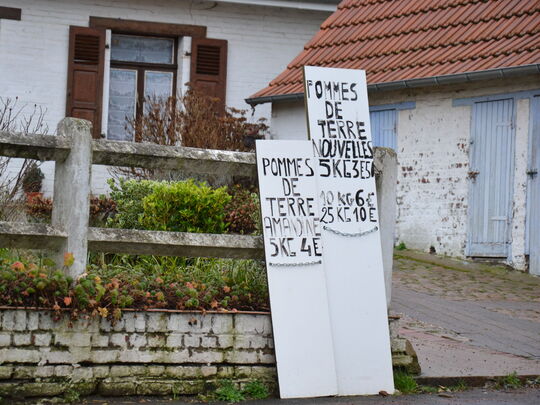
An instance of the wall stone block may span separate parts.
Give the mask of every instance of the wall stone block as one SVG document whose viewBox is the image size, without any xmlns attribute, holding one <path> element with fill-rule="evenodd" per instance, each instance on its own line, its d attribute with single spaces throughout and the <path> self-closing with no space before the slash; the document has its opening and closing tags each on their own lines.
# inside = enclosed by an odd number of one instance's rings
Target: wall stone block
<svg viewBox="0 0 540 405">
<path fill-rule="evenodd" d="M 31 342 L 31 334 L 29 333 L 15 333 L 13 336 L 13 344 L 16 346 L 29 346 Z"/>
<path fill-rule="evenodd" d="M 5 346 L 9 346 L 11 343 L 11 332 L 7 331 L 3 331 L 5 332 L 0 332 L 0 347 Z"/>
</svg>

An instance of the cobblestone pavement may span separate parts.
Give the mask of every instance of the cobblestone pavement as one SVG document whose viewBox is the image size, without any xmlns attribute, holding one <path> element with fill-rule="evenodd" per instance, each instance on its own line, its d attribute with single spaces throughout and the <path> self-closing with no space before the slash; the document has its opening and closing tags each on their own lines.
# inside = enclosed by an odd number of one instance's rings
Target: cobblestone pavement
<svg viewBox="0 0 540 405">
<path fill-rule="evenodd" d="M 402 315 L 400 333 L 410 340 L 418 354 L 423 376 L 504 375 L 515 371 L 521 374 L 540 374 L 540 278 L 510 270 L 505 267 L 445 258 L 413 251 L 396 252 L 394 267 L 391 312 Z"/>
</svg>

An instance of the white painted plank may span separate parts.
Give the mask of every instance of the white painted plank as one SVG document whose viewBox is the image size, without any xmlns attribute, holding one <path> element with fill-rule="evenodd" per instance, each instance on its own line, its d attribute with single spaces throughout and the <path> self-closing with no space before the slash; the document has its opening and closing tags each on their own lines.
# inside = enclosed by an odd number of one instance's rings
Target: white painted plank
<svg viewBox="0 0 540 405">
<path fill-rule="evenodd" d="M 280 394 L 282 398 L 329 396 L 337 394 L 337 387 L 325 276 L 323 271 L 316 189 L 316 177 L 313 168 L 314 161 L 309 141 L 257 141 L 257 160 L 268 279 Z"/>
<path fill-rule="evenodd" d="M 323 228 L 324 266 L 326 276 L 339 395 L 359 395 L 376 394 L 382 389 L 392 394 L 394 389 L 380 238 L 378 227 L 377 199 L 372 167 L 373 161 L 365 71 L 328 68 L 305 67 L 306 93 L 309 132 L 317 162 L 315 166 L 318 173 L 319 203 Z M 361 237 L 358 233 L 373 231 Z"/>
</svg>

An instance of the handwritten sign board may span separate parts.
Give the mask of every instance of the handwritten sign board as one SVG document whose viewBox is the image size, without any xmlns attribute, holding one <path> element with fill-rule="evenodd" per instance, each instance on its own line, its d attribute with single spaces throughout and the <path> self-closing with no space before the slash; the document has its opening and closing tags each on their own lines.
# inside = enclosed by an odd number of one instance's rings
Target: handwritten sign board
<svg viewBox="0 0 540 405">
<path fill-rule="evenodd" d="M 306 141 L 257 141 L 256 145 L 262 221 L 275 346 L 280 393 L 282 398 L 328 396 L 337 394 L 336 373 L 327 297 L 326 280 L 323 267 L 323 255 L 315 168 L 316 160 L 313 156 L 310 143 Z"/>
<path fill-rule="evenodd" d="M 376 394 L 381 390 L 393 392 L 393 378 L 382 260 L 373 161 L 373 149 L 370 130 L 366 80 L 364 71 L 306 66 L 304 72 L 305 91 L 311 152 L 315 156 L 320 214 L 322 244 L 324 253 L 323 260 L 328 293 L 328 301 L 338 385 L 338 395 L 357 395 Z"/>
</svg>

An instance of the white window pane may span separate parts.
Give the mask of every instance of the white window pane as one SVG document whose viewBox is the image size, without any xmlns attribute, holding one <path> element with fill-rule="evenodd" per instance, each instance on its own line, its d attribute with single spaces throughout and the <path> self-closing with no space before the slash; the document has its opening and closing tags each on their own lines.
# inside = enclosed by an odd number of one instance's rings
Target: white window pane
<svg viewBox="0 0 540 405">
<path fill-rule="evenodd" d="M 112 36 L 111 59 L 117 61 L 170 64 L 174 63 L 173 58 L 174 40 L 165 38 L 142 37 L 113 34 Z"/>
<path fill-rule="evenodd" d="M 110 73 L 109 108 L 108 115 L 108 131 L 107 138 L 111 140 L 115 140 L 132 141 L 132 136 L 126 129 L 126 119 L 133 119 L 135 115 L 137 94 L 136 90 L 137 74 L 136 70 L 117 69 L 111 68 Z"/>
<path fill-rule="evenodd" d="M 150 97 L 162 98 L 165 99 L 172 96 L 173 80 L 173 72 L 167 72 L 145 71 L 145 98 Z"/>
</svg>

